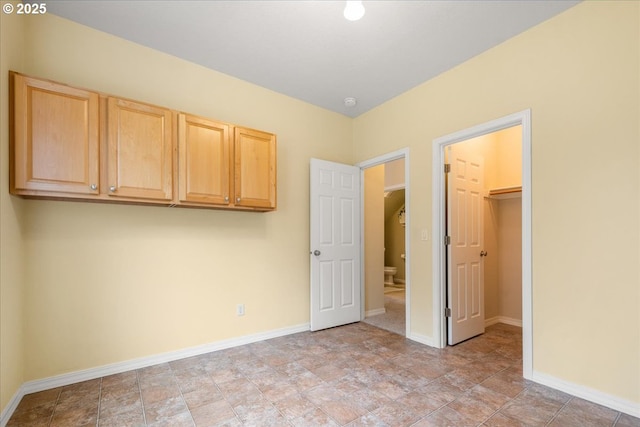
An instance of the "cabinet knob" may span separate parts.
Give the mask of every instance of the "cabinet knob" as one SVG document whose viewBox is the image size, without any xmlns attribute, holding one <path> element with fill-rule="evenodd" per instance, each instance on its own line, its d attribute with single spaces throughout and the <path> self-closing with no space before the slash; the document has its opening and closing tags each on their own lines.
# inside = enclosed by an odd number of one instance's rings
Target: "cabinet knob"
<svg viewBox="0 0 640 427">
<path fill-rule="evenodd" d="M 97 185 L 95 184 L 91 184 L 90 186 L 91 190 L 95 190 L 94 191 L 97 189 Z"/>
<path fill-rule="evenodd" d="M 236 197 L 236 201 L 238 204 L 241 200 L 241 199 L 239 196 L 237 199 Z"/>
<path fill-rule="evenodd" d="M 110 192 L 114 192 L 116 191 L 116 187 L 114 186 L 110 186 L 109 188 Z"/>
<path fill-rule="evenodd" d="M 225 202 L 229 202 L 229 197 L 227 196 L 225 196 L 224 199 Z"/>
</svg>

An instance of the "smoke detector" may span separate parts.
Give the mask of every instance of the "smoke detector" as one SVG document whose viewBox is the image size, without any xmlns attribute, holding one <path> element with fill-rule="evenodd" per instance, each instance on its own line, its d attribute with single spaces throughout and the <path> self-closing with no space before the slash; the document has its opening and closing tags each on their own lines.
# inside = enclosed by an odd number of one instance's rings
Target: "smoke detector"
<svg viewBox="0 0 640 427">
<path fill-rule="evenodd" d="M 348 97 L 344 99 L 344 106 L 350 108 L 356 106 L 357 102 L 356 98 L 352 97 Z"/>
</svg>

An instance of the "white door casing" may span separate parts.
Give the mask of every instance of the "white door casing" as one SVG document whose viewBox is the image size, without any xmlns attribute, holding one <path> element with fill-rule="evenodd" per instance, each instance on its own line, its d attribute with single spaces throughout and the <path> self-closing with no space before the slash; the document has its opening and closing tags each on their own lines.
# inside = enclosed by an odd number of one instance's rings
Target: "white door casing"
<svg viewBox="0 0 640 427">
<path fill-rule="evenodd" d="M 447 248 L 448 254 L 448 278 L 447 291 L 450 314 L 448 318 L 448 344 L 453 345 L 484 332 L 484 284 L 483 261 L 484 236 L 483 227 L 484 160 L 481 156 L 473 155 L 455 144 L 448 146 L 450 170 L 448 177 L 448 235 L 451 241 Z"/>
<path fill-rule="evenodd" d="M 361 242 L 360 205 L 361 201 L 360 168 L 352 166 L 311 158 L 310 169 L 310 258 L 311 283 L 310 296 L 311 304 L 310 329 L 314 331 L 359 321 L 361 320 L 361 285 L 360 246 Z"/>
</svg>

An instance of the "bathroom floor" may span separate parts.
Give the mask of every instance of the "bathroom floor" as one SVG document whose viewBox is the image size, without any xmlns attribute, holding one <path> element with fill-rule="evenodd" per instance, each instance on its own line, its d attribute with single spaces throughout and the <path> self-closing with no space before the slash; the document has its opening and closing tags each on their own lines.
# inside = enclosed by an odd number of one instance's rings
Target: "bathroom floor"
<svg viewBox="0 0 640 427">
<path fill-rule="evenodd" d="M 7 426 L 342 426 L 561 426 L 612 426 L 621 427 L 640 426 L 640 419 L 629 416 L 523 379 L 521 371 L 521 328 L 500 324 L 490 326 L 485 334 L 456 346 L 440 350 L 416 343 L 388 331 L 361 322 L 317 332 L 305 332 L 185 359 L 41 392 L 25 396 Z"/>
</svg>

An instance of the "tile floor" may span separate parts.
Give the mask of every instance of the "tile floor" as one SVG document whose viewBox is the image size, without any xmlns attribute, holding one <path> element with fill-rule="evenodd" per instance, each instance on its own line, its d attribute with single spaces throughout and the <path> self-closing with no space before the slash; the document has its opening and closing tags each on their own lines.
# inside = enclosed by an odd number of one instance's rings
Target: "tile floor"
<svg viewBox="0 0 640 427">
<path fill-rule="evenodd" d="M 9 426 L 349 426 L 615 426 L 619 427 L 640 426 L 640 420 L 618 412 L 524 380 L 521 375 L 521 328 L 500 324 L 489 327 L 484 335 L 444 350 L 430 348 L 365 323 L 356 323 L 323 331 L 301 333 L 97 379 L 25 396 L 9 422 Z"/>
</svg>

